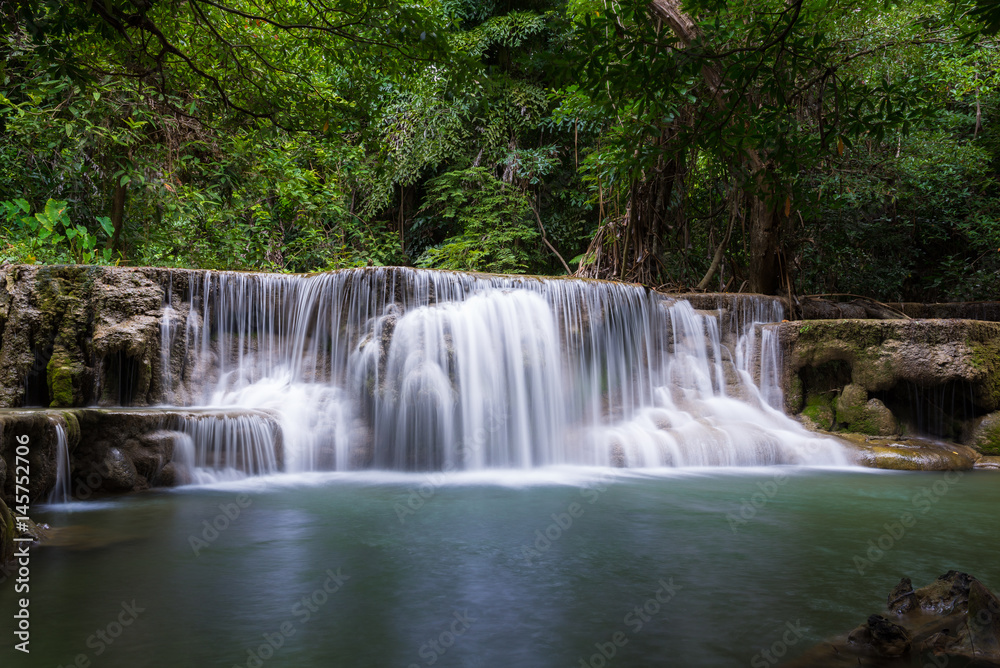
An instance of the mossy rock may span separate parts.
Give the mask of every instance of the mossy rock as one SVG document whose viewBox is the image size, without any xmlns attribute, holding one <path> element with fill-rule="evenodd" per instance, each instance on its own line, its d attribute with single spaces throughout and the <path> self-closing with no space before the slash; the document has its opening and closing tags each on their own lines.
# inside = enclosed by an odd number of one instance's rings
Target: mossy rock
<svg viewBox="0 0 1000 668">
<path fill-rule="evenodd" d="M 976 407 L 981 411 L 1000 410 L 1000 323 L 968 320 L 830 320 L 789 322 L 777 325 L 782 347 L 786 350 L 785 375 L 787 384 L 795 373 L 802 377 L 807 395 L 823 383 L 821 369 L 832 363 L 844 364 L 849 371 L 849 384 L 857 385 L 870 392 L 889 392 L 905 381 L 919 388 L 934 388 L 962 383 L 971 387 Z"/>
<path fill-rule="evenodd" d="M 803 423 L 809 430 L 817 430 L 828 431 L 833 428 L 835 419 L 833 408 L 828 404 L 812 404 L 806 406 L 800 414 Z"/>
<path fill-rule="evenodd" d="M 61 346 L 56 346 L 46 368 L 49 393 L 52 398 L 50 407 L 73 407 L 81 396 L 82 376 L 86 369 L 84 365 L 75 359 Z"/>
<path fill-rule="evenodd" d="M 979 419 L 974 426 L 969 444 L 976 448 L 985 455 L 1000 455 L 1000 412 L 993 412 Z"/>
<path fill-rule="evenodd" d="M 837 434 L 836 436 L 844 443 L 858 464 L 872 468 L 899 470 L 967 470 L 973 468 L 979 457 L 978 453 L 970 447 L 916 438 L 892 439 L 866 436 L 859 434 Z"/>
<path fill-rule="evenodd" d="M 836 402 L 836 423 L 844 424 L 847 431 L 874 436 L 891 436 L 899 433 L 899 424 L 892 412 L 878 399 L 869 399 L 867 393 L 863 387 L 855 384 L 848 384 L 842 391 Z"/>
<path fill-rule="evenodd" d="M 805 399 L 804 394 L 803 382 L 801 378 L 798 374 L 793 374 L 790 382 L 785 394 L 785 405 L 788 410 L 795 412 L 801 408 Z"/>
</svg>

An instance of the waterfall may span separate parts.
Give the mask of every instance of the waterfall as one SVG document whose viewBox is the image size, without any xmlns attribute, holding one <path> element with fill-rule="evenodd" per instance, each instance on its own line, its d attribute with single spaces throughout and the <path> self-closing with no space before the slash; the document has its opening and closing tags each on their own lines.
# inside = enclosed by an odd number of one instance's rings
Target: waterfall
<svg viewBox="0 0 1000 668">
<path fill-rule="evenodd" d="M 64 426 L 58 422 L 53 422 L 56 435 L 56 481 L 47 499 L 47 503 L 66 503 L 72 500 L 71 479 L 71 465 L 69 452 L 67 432 Z"/>
<path fill-rule="evenodd" d="M 279 426 L 251 436 L 247 420 L 191 422 L 182 430 L 193 442 L 185 455 L 195 469 L 238 469 L 246 472 L 340 470 L 372 467 L 398 470 L 516 468 L 566 464 L 654 467 L 791 463 L 840 464 L 844 456 L 831 440 L 816 438 L 781 413 L 780 350 L 766 323 L 782 319 L 781 302 L 766 297 L 733 299 L 732 307 L 707 311 L 634 285 L 565 279 L 481 275 L 395 268 L 374 268 L 301 276 L 208 272 L 192 276 L 187 292 L 167 290 L 162 321 L 162 396 L 172 404 L 238 411 L 264 411 Z"/>
<path fill-rule="evenodd" d="M 243 478 L 249 475 L 262 475 L 278 472 L 281 468 L 282 451 L 280 430 L 269 416 L 254 412 L 228 415 L 211 413 L 183 417 L 175 441 L 175 459 L 191 482 L 204 483 Z"/>
</svg>

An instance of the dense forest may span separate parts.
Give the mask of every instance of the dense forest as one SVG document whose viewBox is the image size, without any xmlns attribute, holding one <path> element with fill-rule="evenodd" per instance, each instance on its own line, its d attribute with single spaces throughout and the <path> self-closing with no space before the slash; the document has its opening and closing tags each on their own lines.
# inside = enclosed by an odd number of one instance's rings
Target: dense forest
<svg viewBox="0 0 1000 668">
<path fill-rule="evenodd" d="M 441 0 L 417 4 L 388 0 L 21 0 L 1 3 L 0 124 L 0 263 L 88 263 L 303 272 L 371 265 L 401 265 L 507 273 L 567 274 L 639 282 L 653 287 L 799 294 L 859 294 L 886 300 L 961 300 L 994 298 L 1000 288 L 1000 78 L 996 3 L 936 0 L 896 3 L 871 0 Z"/>
</svg>

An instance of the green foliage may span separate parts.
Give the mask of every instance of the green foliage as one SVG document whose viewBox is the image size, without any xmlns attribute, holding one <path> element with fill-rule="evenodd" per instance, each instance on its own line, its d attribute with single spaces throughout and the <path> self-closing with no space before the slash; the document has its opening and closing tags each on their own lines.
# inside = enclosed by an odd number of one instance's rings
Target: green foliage
<svg viewBox="0 0 1000 668">
<path fill-rule="evenodd" d="M 586 273 L 684 287 L 698 284 L 722 243 L 724 257 L 709 287 L 738 290 L 750 274 L 756 251 L 752 241 L 761 209 L 774 215 L 782 276 L 799 293 L 852 292 L 884 299 L 990 299 L 1000 288 L 1000 132 L 993 130 L 1000 107 L 1000 50 L 978 29 L 992 21 L 991 1 L 723 3 L 693 0 L 682 5 L 698 26 L 696 39 L 682 40 L 652 13 L 648 1 L 450 0 L 417 6 L 392 0 L 330 4 L 284 0 L 263 6 L 247 0 L 73 3 L 27 0 L 0 10 L 0 200 L 3 204 L 2 260 L 31 262 L 98 262 L 298 272 L 367 265 L 402 264 L 506 272 L 562 273 L 562 266 L 540 235 Z"/>
<path fill-rule="evenodd" d="M 428 249 L 417 262 L 418 266 L 458 270 L 482 271 L 496 273 L 524 273 L 531 263 L 534 246 L 538 240 L 538 233 L 532 222 L 530 204 L 523 192 L 497 179 L 481 166 L 448 172 L 429 181 L 427 185 L 427 203 L 442 220 L 461 233 L 445 240 L 441 245 Z"/>
<path fill-rule="evenodd" d="M 26 200 L 18 199 L 13 201 L 1 201 L 0 206 L 4 214 L 9 242 L 6 261 L 27 262 L 63 262 L 68 261 L 79 264 L 108 264 L 112 258 L 112 249 L 97 249 L 98 237 L 81 224 L 75 224 L 69 219 L 67 202 L 49 199 L 41 210 L 32 215 L 30 205 Z M 114 233 L 111 221 L 106 217 L 96 219 L 101 230 L 109 237 Z"/>
</svg>

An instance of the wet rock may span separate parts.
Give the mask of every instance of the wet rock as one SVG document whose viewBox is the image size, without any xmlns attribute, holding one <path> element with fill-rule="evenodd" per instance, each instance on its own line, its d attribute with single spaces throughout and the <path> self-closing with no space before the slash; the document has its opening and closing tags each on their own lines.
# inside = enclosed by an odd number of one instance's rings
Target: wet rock
<svg viewBox="0 0 1000 668">
<path fill-rule="evenodd" d="M 618 468 L 622 468 L 627 467 L 627 456 L 624 448 L 621 443 L 612 443 L 611 450 L 611 466 Z"/>
<path fill-rule="evenodd" d="M 872 320 L 843 319 L 787 322 L 775 326 L 784 352 L 783 386 L 789 387 L 793 376 L 809 368 L 816 369 L 833 362 L 843 363 L 848 370 L 850 383 L 859 386 L 869 393 L 889 391 L 904 382 L 922 388 L 937 388 L 958 382 L 970 388 L 972 400 L 980 412 L 1000 410 L 1000 323 L 969 320 Z"/>
<path fill-rule="evenodd" d="M 848 643 L 861 651 L 881 657 L 902 657 L 909 653 L 911 648 L 911 638 L 909 632 L 903 627 L 888 620 L 880 615 L 871 615 L 866 622 L 850 633 L 848 637 Z"/>
<path fill-rule="evenodd" d="M 975 647 L 977 652 L 982 652 L 995 657 L 1000 657 L 1000 600 L 978 580 L 972 579 L 968 587 L 967 620 L 970 643 Z"/>
<path fill-rule="evenodd" d="M 976 461 L 975 468 L 989 470 L 1000 470 L 1000 456 L 984 456 Z"/>
<path fill-rule="evenodd" d="M 831 431 L 835 425 L 835 415 L 833 407 L 828 399 L 824 401 L 821 397 L 809 401 L 800 414 L 800 420 L 807 429 L 814 430 Z"/>
<path fill-rule="evenodd" d="M 122 492 L 133 491 L 136 485 L 137 472 L 133 462 L 128 459 L 118 447 L 110 447 L 106 457 L 102 463 L 105 474 L 103 489 L 110 492 Z"/>
<path fill-rule="evenodd" d="M 910 578 L 902 578 L 900 582 L 890 593 L 888 597 L 888 606 L 889 611 L 897 615 L 912 611 L 919 607 L 919 603 L 914 592 Z"/>
<path fill-rule="evenodd" d="M 952 570 L 941 576 L 933 583 L 925 587 L 916 590 L 915 595 L 921 609 L 928 613 L 945 614 L 956 611 L 956 607 L 966 604 L 968 600 L 969 589 L 972 578 L 968 574 Z"/>
<path fill-rule="evenodd" d="M 164 288 L 175 280 L 170 271 L 146 268 L 138 269 L 74 265 L 60 266 L 7 266 L 0 269 L 0 406 L 12 407 L 33 406 L 72 407 L 98 403 L 140 405 L 155 403 L 161 390 L 156 381 L 161 361 L 159 341 Z"/>
<path fill-rule="evenodd" d="M 0 469 L 0 495 L 9 505 L 13 505 L 15 488 L 13 474 L 16 469 L 16 458 L 17 448 L 25 442 L 29 450 L 28 460 L 31 474 L 28 482 L 29 495 L 32 502 L 43 499 L 55 484 L 57 468 L 56 460 L 57 424 L 65 427 L 66 422 L 61 412 L 48 411 L 0 410 L 0 459 L 4 460 L 4 465 Z"/>
<path fill-rule="evenodd" d="M 1000 667 L 1000 601 L 982 582 L 964 572 L 950 571 L 927 586 L 914 590 L 908 578 L 903 578 L 888 596 L 887 615 L 871 615 L 866 622 L 849 633 L 809 649 L 802 656 L 784 665 L 799 668 L 822 668 L 838 666 L 953 666 Z"/>
<path fill-rule="evenodd" d="M 972 433 L 968 440 L 969 445 L 974 446 L 986 455 L 1000 455 L 1000 412 L 994 412 L 980 418 L 975 421 L 972 426 Z"/>
<path fill-rule="evenodd" d="M 858 464 L 874 468 L 898 470 L 968 470 L 973 468 L 980 456 L 974 449 L 965 446 L 918 438 L 890 439 L 866 436 L 858 434 L 839 433 L 830 435 L 838 438 L 853 455 L 854 461 Z"/>
</svg>

